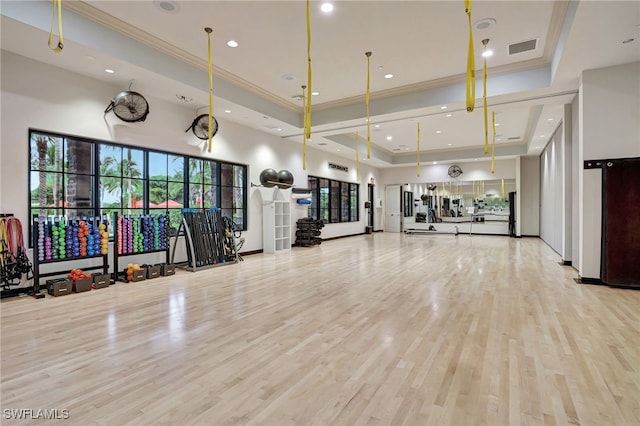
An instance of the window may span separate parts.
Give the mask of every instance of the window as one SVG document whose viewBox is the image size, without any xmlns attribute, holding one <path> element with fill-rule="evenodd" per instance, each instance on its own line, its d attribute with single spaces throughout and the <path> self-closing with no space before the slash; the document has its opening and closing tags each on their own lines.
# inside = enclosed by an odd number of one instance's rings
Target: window
<svg viewBox="0 0 640 426">
<path fill-rule="evenodd" d="M 246 166 L 103 142 L 31 130 L 29 138 L 30 148 L 29 215 L 84 217 L 106 214 L 111 218 L 114 212 L 122 214 L 156 213 L 169 212 L 170 226 L 177 228 L 181 224 L 181 208 L 220 208 L 223 215 L 230 217 L 242 230 L 246 229 L 247 213 L 246 190 Z"/>
<path fill-rule="evenodd" d="M 311 203 L 308 208 L 308 215 L 316 220 L 321 219 L 327 223 L 350 222 L 355 222 L 359 220 L 359 184 L 338 181 L 310 176 L 308 178 L 308 188 L 311 189 Z"/>
</svg>

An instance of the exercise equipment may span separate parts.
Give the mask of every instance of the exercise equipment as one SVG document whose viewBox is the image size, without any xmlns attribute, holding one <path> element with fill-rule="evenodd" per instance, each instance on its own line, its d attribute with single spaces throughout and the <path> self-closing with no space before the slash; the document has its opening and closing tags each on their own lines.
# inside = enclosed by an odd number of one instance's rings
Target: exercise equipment
<svg viewBox="0 0 640 426">
<path fill-rule="evenodd" d="M 259 177 L 261 185 L 265 187 L 274 187 L 278 182 L 278 173 L 273 169 L 269 168 L 264 170 L 260 173 L 260 177 Z"/>
<path fill-rule="evenodd" d="M 277 175 L 278 177 L 278 183 L 281 184 L 285 185 L 288 187 L 292 186 L 294 182 L 294 177 L 292 173 L 288 170 L 280 170 Z"/>
<path fill-rule="evenodd" d="M 195 271 L 224 264 L 237 262 L 239 258 L 237 251 L 239 247 L 237 241 L 240 237 L 240 231 L 236 224 L 229 218 L 223 217 L 219 209 L 202 210 L 198 209 L 182 209 L 182 222 L 178 231 L 184 230 L 188 261 L 185 269 Z M 174 245 L 171 257 L 173 263 L 176 246 Z"/>
<path fill-rule="evenodd" d="M 33 266 L 26 253 L 26 249 L 24 244 L 22 224 L 18 219 L 12 216 L 0 218 L 0 285 L 2 289 L 2 296 L 11 294 L 11 286 L 20 286 L 22 282 L 23 278 L 30 279 L 29 273 L 33 273 Z M 26 291 L 37 298 L 41 298 L 39 286 L 34 285 L 31 289 Z M 38 239 L 44 242 L 47 238 L 42 227 L 42 237 L 38 228 Z M 38 257 L 42 252 L 43 257 L 46 256 L 46 249 L 38 250 Z"/>
<path fill-rule="evenodd" d="M 67 270 L 49 271 L 45 273 L 40 273 L 40 265 L 45 264 L 59 263 L 88 258 L 102 258 L 102 264 L 84 269 L 89 270 L 101 270 L 103 274 L 108 274 L 108 248 L 107 215 L 100 217 L 80 217 L 71 219 L 66 216 L 39 216 L 33 218 L 32 229 L 34 240 L 33 282 L 35 291 L 39 293 L 39 282 L 42 277 L 58 276 L 70 272 Z"/>
<path fill-rule="evenodd" d="M 114 235 L 114 247 L 118 247 L 114 252 L 114 280 L 118 280 L 123 271 L 119 271 L 119 258 L 126 256 L 162 252 L 166 252 L 166 262 L 169 263 L 169 246 L 167 229 L 169 222 L 167 213 L 159 214 L 153 214 L 123 215 L 118 213 L 114 213 L 114 222 L 115 226 Z M 108 244 L 108 233 L 105 237 L 106 232 L 101 231 L 100 249 L 102 252 Z M 129 281 L 133 281 L 124 273 L 123 279 Z"/>
</svg>

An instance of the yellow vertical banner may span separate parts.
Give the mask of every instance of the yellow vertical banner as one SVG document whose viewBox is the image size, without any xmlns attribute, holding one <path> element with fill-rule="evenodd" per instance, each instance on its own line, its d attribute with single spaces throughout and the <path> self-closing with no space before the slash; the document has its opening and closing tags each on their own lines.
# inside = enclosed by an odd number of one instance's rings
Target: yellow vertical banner
<svg viewBox="0 0 640 426">
<path fill-rule="evenodd" d="M 51 50 L 57 53 L 61 52 L 64 47 L 63 31 L 62 20 L 62 0 L 52 0 L 53 8 L 53 12 L 50 31 L 48 41 L 48 45 Z M 54 24 L 55 20 L 57 14 L 58 32 L 58 43 L 53 45 L 54 31 Z"/>
<path fill-rule="evenodd" d="M 310 0 L 307 0 L 306 5 L 307 48 L 307 79 L 308 95 L 306 101 L 306 116 L 304 124 L 304 132 L 307 140 L 311 138 L 311 124 L 312 122 L 311 117 L 312 101 L 311 103 L 312 95 L 312 71 L 311 48 L 311 32 L 310 9 Z"/>
<path fill-rule="evenodd" d="M 489 142 L 488 141 L 488 116 L 487 93 L 487 63 L 486 56 L 484 56 L 483 65 L 483 112 L 484 116 L 485 136 L 485 141 L 484 152 L 486 156 L 488 153 Z M 484 47 L 485 53 L 489 39 L 483 39 L 482 42 Z"/>
<path fill-rule="evenodd" d="M 420 123 L 417 123 L 417 177 L 420 177 L 420 140 L 421 134 L 420 127 Z"/>
<path fill-rule="evenodd" d="M 475 55 L 473 43 L 473 29 L 471 19 L 472 0 L 464 0 L 465 12 L 468 18 L 469 39 L 468 40 L 467 65 L 466 80 L 466 108 L 468 112 L 472 112 L 474 110 L 475 102 Z"/>
<path fill-rule="evenodd" d="M 504 182 L 504 178 L 502 178 L 501 181 L 501 196 L 504 200 L 505 196 L 505 191 Z"/>
</svg>

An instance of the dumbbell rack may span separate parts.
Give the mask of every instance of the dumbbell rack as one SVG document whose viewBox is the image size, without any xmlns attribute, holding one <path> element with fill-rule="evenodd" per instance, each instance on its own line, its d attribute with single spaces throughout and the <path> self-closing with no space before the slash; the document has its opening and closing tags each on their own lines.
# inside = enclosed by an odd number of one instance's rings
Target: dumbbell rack
<svg viewBox="0 0 640 426">
<path fill-rule="evenodd" d="M 165 240 L 164 248 L 156 249 L 136 249 L 134 244 L 128 245 L 134 235 L 127 235 L 128 238 L 123 238 L 124 233 L 130 232 L 128 229 L 123 229 L 123 225 L 124 220 L 131 220 L 140 222 L 140 220 L 148 219 L 151 215 L 120 215 L 114 212 L 114 236 L 113 241 L 114 245 L 113 254 L 114 263 L 113 274 L 114 281 L 118 281 L 119 275 L 123 272 L 119 270 L 119 259 L 123 257 L 155 253 L 166 252 L 166 264 L 170 263 L 169 254 L 169 249 L 168 224 L 169 217 L 168 212 L 164 216 L 164 226 L 163 233 Z M 120 252 L 122 244 L 127 244 L 127 247 L 122 247 L 122 252 Z"/>
<path fill-rule="evenodd" d="M 89 267 L 83 267 L 83 271 L 89 271 L 102 270 L 102 274 L 108 274 L 109 265 L 108 262 L 108 254 L 99 254 L 80 256 L 66 256 L 63 258 L 40 259 L 39 253 L 41 249 L 41 239 L 38 238 L 40 229 L 39 228 L 40 223 L 38 217 L 34 216 L 32 225 L 33 245 L 33 285 L 34 289 L 40 289 L 40 278 L 58 276 L 70 273 L 73 268 L 52 271 L 45 273 L 40 272 L 41 265 L 62 263 L 88 259 L 98 258 L 102 258 L 102 264 L 97 266 Z M 82 219 L 85 220 L 90 220 L 95 223 L 100 222 L 100 218 Z"/>
</svg>

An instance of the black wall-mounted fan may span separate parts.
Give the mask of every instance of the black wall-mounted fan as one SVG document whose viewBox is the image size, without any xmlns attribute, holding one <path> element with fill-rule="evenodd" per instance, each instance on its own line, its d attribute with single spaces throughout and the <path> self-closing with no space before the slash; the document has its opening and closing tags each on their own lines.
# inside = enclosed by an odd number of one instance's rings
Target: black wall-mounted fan
<svg viewBox="0 0 640 426">
<path fill-rule="evenodd" d="M 457 165 L 453 165 L 449 167 L 448 171 L 448 175 L 453 178 L 458 177 L 463 173 L 461 167 Z"/>
<path fill-rule="evenodd" d="M 122 91 L 114 97 L 109 105 L 105 110 L 105 114 L 112 110 L 117 117 L 123 121 L 128 122 L 135 122 L 144 121 L 149 113 L 149 105 L 145 98 L 139 93 L 131 91 Z"/>
<path fill-rule="evenodd" d="M 208 121 L 208 114 L 201 114 L 194 119 L 192 123 L 185 131 L 186 132 L 192 130 L 195 136 L 199 139 L 204 140 L 208 140 L 208 130 L 209 126 Z M 212 115 L 212 136 L 215 136 L 218 130 L 218 122 Z"/>
</svg>

